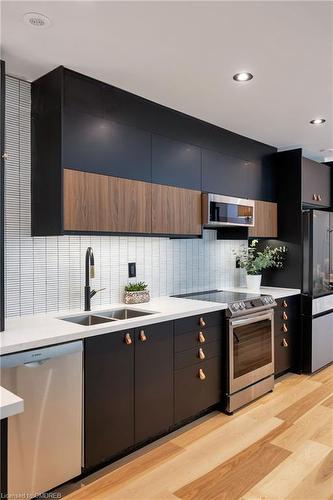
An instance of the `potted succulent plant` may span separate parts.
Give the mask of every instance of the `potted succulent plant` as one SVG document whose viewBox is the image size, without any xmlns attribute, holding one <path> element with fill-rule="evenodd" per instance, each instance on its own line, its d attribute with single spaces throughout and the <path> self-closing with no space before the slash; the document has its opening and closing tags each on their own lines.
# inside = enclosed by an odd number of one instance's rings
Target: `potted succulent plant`
<svg viewBox="0 0 333 500">
<path fill-rule="evenodd" d="M 233 252 L 240 267 L 245 269 L 247 273 L 247 288 L 259 291 L 260 289 L 262 277 L 262 271 L 266 269 L 273 268 L 281 269 L 283 266 L 283 261 L 287 252 L 287 248 L 283 246 L 273 248 L 268 245 L 261 251 L 257 250 L 258 240 L 255 239 L 250 242 L 249 246 L 242 245 L 238 251 L 234 250 Z"/>
<path fill-rule="evenodd" d="M 125 286 L 124 302 L 127 304 L 131 304 L 144 303 L 149 302 L 150 298 L 149 290 L 147 289 L 148 285 L 144 282 L 137 282 L 135 283 L 130 283 Z"/>
</svg>

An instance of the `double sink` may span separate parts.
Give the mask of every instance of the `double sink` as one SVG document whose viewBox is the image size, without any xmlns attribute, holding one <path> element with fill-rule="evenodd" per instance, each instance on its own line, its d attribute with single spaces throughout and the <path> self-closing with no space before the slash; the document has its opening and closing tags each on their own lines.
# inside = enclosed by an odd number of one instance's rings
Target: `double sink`
<svg viewBox="0 0 333 500">
<path fill-rule="evenodd" d="M 128 308 L 123 308 L 119 309 L 115 309 L 104 311 L 99 312 L 94 314 L 85 314 L 74 316 L 70 316 L 61 318 L 62 320 L 67 321 L 81 325 L 86 326 L 91 326 L 114 321 L 123 320 L 154 314 L 153 312 L 146 312 Z"/>
</svg>

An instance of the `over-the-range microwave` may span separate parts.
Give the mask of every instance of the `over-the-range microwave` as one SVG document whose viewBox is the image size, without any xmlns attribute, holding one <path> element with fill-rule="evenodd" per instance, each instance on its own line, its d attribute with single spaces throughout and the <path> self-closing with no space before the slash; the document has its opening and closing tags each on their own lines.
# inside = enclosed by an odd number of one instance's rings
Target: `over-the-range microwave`
<svg viewBox="0 0 333 500">
<path fill-rule="evenodd" d="M 202 196 L 202 203 L 203 225 L 211 227 L 234 226 L 253 227 L 255 222 L 255 204 L 253 200 L 244 199 L 214 194 L 204 194 Z"/>
</svg>

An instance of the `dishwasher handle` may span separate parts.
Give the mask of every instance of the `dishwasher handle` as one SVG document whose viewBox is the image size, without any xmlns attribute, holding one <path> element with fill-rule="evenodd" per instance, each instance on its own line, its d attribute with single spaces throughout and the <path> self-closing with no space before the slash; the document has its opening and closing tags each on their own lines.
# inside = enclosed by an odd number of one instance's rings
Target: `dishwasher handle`
<svg viewBox="0 0 333 500">
<path fill-rule="evenodd" d="M 66 343 L 29 351 L 25 351 L 13 354 L 0 356 L 0 368 L 12 368 L 20 366 L 35 367 L 39 366 L 45 362 L 53 359 L 83 351 L 83 341 L 78 341 Z"/>
</svg>

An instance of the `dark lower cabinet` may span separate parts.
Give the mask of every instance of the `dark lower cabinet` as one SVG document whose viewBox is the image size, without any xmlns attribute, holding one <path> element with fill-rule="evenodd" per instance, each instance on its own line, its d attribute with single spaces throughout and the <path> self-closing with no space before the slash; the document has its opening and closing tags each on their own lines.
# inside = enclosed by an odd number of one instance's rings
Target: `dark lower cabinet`
<svg viewBox="0 0 333 500">
<path fill-rule="evenodd" d="M 168 431 L 173 424 L 174 403 L 173 374 L 173 322 L 166 322 L 134 330 L 128 330 L 96 336 L 85 340 L 85 423 L 85 468 L 90 469 L 117 456 L 136 445 Z"/>
<path fill-rule="evenodd" d="M 222 384 L 221 355 L 223 319 L 222 313 L 218 312 L 186 319 L 149 325 L 139 328 L 95 336 L 85 340 L 84 439 L 85 470 L 93 469 L 124 454 L 165 433 L 169 432 L 184 421 L 193 418 L 221 401 Z M 183 335 L 188 328 L 195 330 L 196 335 L 192 336 L 192 342 L 183 349 L 181 343 L 175 348 L 175 337 Z"/>
<path fill-rule="evenodd" d="M 134 445 L 134 331 L 125 331 L 96 336 L 85 340 L 85 401 L 84 405 L 85 447 L 85 467 L 90 468 L 94 467 Z"/>
<path fill-rule="evenodd" d="M 223 316 L 221 311 L 182 319 L 175 322 L 175 424 L 179 424 L 221 402 L 222 384 L 222 353 L 223 331 Z"/>
<path fill-rule="evenodd" d="M 173 423 L 173 322 L 166 322 L 158 324 L 143 327 L 145 328 L 135 330 L 135 443 L 137 444 L 169 430 Z"/>
<path fill-rule="evenodd" d="M 297 371 L 300 369 L 301 355 L 301 334 L 300 311 L 300 295 L 285 297 L 276 300 L 277 304 L 274 313 L 274 326 L 275 370 L 275 376 L 279 376 L 288 371 Z"/>
</svg>

